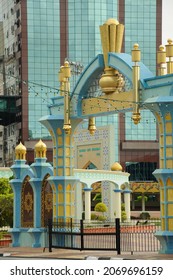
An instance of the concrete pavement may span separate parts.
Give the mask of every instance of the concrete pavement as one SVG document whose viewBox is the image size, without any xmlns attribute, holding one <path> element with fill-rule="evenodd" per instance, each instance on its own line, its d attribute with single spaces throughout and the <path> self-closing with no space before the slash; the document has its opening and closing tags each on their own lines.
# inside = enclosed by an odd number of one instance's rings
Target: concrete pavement
<svg viewBox="0 0 173 280">
<path fill-rule="evenodd" d="M 32 258 L 36 259 L 34 258 L 40 259 L 44 258 L 57 259 L 64 259 L 83 260 L 89 257 L 89 256 L 93 258 L 93 257 L 105 259 L 115 258 L 122 259 L 130 259 L 151 260 L 173 260 L 173 254 L 160 254 L 156 252 L 137 252 L 132 255 L 130 253 L 124 252 L 123 251 L 121 255 L 117 255 L 117 252 L 111 251 L 81 251 L 77 250 L 61 249 L 53 249 L 51 253 L 49 252 L 48 248 L 40 248 L 20 247 L 1 247 L 0 249 L 0 253 L 1 259 L 6 257 L 10 258 L 25 258 L 23 259 Z"/>
</svg>

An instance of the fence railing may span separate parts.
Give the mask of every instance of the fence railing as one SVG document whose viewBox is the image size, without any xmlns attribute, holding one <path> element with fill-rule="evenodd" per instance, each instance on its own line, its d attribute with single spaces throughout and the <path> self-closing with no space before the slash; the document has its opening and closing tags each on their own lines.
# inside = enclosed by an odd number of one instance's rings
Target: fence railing
<svg viewBox="0 0 173 280">
<path fill-rule="evenodd" d="M 109 222 L 109 224 L 105 224 L 96 222 L 94 223 L 89 223 L 86 221 L 81 220 L 77 222 L 76 221 L 52 223 L 50 220 L 48 226 L 49 242 L 49 251 L 51 252 L 53 248 L 58 248 L 84 250 L 113 250 L 120 254 L 120 223 L 119 219 L 115 219 L 114 222 Z"/>
<path fill-rule="evenodd" d="M 160 243 L 155 236 L 155 232 L 161 230 L 161 223 L 159 219 L 155 220 L 132 220 L 129 222 L 125 222 L 120 224 L 117 222 L 108 221 L 103 223 L 93 222 L 89 222 L 81 220 L 80 222 L 71 220 L 67 222 L 61 221 L 57 223 L 53 223 L 49 220 L 49 251 L 51 252 L 52 248 L 61 248 L 83 250 L 114 250 L 118 252 L 118 253 L 123 252 L 158 252 L 160 249 Z"/>
<path fill-rule="evenodd" d="M 161 223 L 160 219 L 153 219 L 151 220 L 131 220 L 130 223 L 121 223 L 121 251 L 134 253 L 132 252 L 158 252 L 160 249 L 160 243 L 156 237 L 155 238 L 155 233 L 160 230 L 161 230 Z"/>
</svg>

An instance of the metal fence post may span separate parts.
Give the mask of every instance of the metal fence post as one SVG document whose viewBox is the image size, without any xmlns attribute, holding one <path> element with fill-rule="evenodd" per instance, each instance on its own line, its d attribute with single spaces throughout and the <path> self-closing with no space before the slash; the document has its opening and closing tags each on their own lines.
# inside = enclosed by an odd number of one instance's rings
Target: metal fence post
<svg viewBox="0 0 173 280">
<path fill-rule="evenodd" d="M 80 248 L 81 252 L 84 248 L 84 238 L 83 225 L 83 220 L 80 220 L 80 229 L 81 243 L 81 250 Z"/>
<path fill-rule="evenodd" d="M 120 236 L 121 238 L 120 233 L 120 219 L 118 218 L 115 219 L 116 234 L 116 246 L 117 254 L 119 255 L 121 252 L 120 243 L 121 245 L 120 240 Z"/>
<path fill-rule="evenodd" d="M 49 247 L 49 252 L 52 252 L 52 221 L 50 218 L 48 221 L 48 233 Z"/>
</svg>

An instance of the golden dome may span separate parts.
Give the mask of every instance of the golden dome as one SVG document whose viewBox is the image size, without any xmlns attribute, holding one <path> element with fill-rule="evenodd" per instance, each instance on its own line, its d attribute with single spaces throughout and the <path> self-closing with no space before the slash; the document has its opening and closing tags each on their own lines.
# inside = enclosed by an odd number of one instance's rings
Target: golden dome
<svg viewBox="0 0 173 280">
<path fill-rule="evenodd" d="M 38 158 L 46 157 L 46 155 L 47 147 L 45 143 L 40 139 L 35 146 L 35 151 L 37 159 Z"/>
<path fill-rule="evenodd" d="M 105 23 L 108 25 L 114 24 L 117 25 L 119 24 L 118 20 L 117 20 L 113 18 L 109 18 Z"/>
<path fill-rule="evenodd" d="M 25 160 L 26 151 L 26 147 L 20 142 L 16 147 L 15 149 L 16 159 L 21 160 Z"/>
<path fill-rule="evenodd" d="M 26 151 L 26 148 L 21 142 L 16 146 L 15 150 L 18 151 Z"/>
<path fill-rule="evenodd" d="M 118 162 L 115 162 L 111 167 L 111 171 L 122 171 L 123 168 L 122 167 Z"/>
</svg>

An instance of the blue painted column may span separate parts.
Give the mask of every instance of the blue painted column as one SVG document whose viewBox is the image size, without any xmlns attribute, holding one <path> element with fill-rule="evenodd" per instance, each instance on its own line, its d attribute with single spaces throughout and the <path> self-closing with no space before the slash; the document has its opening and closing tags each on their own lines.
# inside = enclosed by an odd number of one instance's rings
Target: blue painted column
<svg viewBox="0 0 173 280">
<path fill-rule="evenodd" d="M 15 163 L 11 167 L 12 170 L 14 174 L 15 179 L 10 180 L 10 184 L 12 187 L 14 193 L 14 197 L 13 210 L 14 208 L 13 215 L 13 228 L 9 230 L 12 234 L 12 240 L 13 238 L 12 247 L 16 247 L 20 246 L 20 239 L 19 241 L 20 235 L 21 230 L 22 232 L 21 223 L 21 202 L 22 204 L 21 198 L 21 194 L 23 181 L 26 175 L 31 175 L 30 167 L 26 163 L 25 154 L 26 156 L 26 147 L 21 143 L 15 148 L 16 158 Z"/>
<path fill-rule="evenodd" d="M 52 172 L 53 173 L 51 164 L 46 162 L 47 158 L 46 157 L 47 146 L 44 144 L 41 139 L 35 146 L 34 150 L 36 155 L 35 161 L 31 166 L 32 171 L 33 169 L 34 177 L 30 179 L 30 183 L 32 186 L 34 193 L 34 228 L 32 228 L 28 231 L 33 235 L 34 241 L 31 247 L 41 247 L 41 244 L 40 239 L 42 234 L 45 230 L 42 226 L 41 224 L 42 220 L 42 193 L 43 181 L 46 175 L 52 175 Z"/>
<path fill-rule="evenodd" d="M 70 218 L 75 218 L 75 187 L 79 180 L 73 176 L 73 157 L 72 135 L 74 131 L 80 120 L 71 120 L 71 134 L 67 134 L 63 128 L 64 122 L 64 118 L 61 114 L 59 115 L 52 115 L 44 117 L 39 121 L 49 130 L 52 137 L 53 143 L 53 176 L 49 177 L 48 180 L 50 183 L 53 190 L 53 217 L 54 221 L 61 220 L 66 220 Z"/>
<path fill-rule="evenodd" d="M 146 104 L 149 109 L 153 111 L 158 123 L 160 137 L 159 141 L 160 163 L 160 169 L 157 169 L 153 174 L 158 181 L 160 188 L 160 200 L 161 222 L 161 231 L 156 232 L 155 236 L 159 239 L 161 246 L 160 253 L 169 254 L 173 254 L 173 96 L 162 96 L 161 97 L 153 98 L 147 100 Z"/>
</svg>

